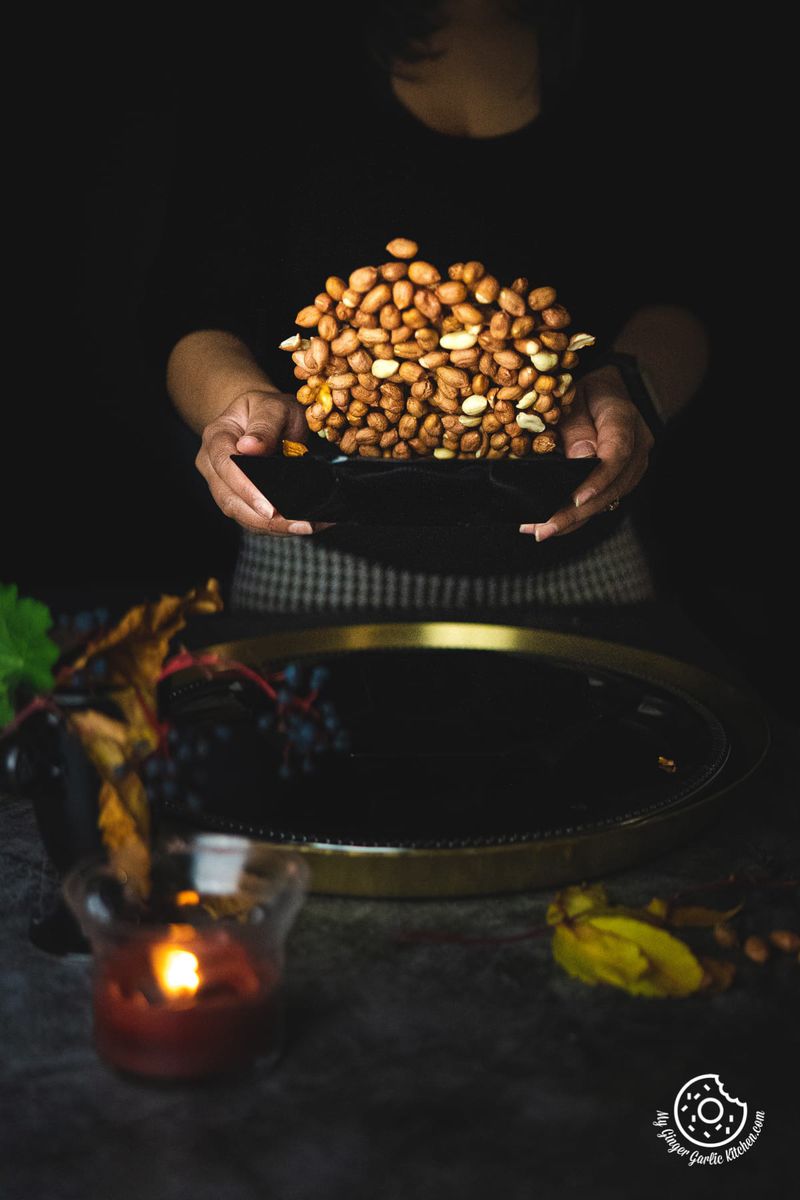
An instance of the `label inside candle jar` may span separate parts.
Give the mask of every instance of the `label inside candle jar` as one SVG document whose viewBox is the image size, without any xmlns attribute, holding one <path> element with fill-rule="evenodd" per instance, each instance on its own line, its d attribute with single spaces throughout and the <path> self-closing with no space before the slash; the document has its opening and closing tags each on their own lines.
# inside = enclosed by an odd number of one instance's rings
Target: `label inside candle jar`
<svg viewBox="0 0 800 1200">
<path fill-rule="evenodd" d="M 94 991 L 95 1044 L 102 1057 L 115 1066 L 140 1074 L 174 1078 L 199 1076 L 233 1069 L 258 1056 L 279 1049 L 281 1008 L 279 971 L 272 962 L 252 958 L 245 946 L 222 930 L 201 937 L 189 926 L 173 941 L 135 940 L 116 948 L 99 962 Z"/>
</svg>

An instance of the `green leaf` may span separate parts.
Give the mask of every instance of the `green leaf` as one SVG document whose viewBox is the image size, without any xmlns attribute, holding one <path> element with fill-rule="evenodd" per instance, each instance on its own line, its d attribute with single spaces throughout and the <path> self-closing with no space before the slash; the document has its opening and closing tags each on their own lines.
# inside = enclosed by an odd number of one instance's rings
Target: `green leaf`
<svg viewBox="0 0 800 1200">
<path fill-rule="evenodd" d="M 0 585 L 0 728 L 12 720 L 14 715 L 13 694 L 16 687 L 25 681 L 37 694 L 50 691 L 54 684 L 52 668 L 59 656 L 59 648 L 46 634 L 53 624 L 52 617 L 46 605 L 32 598 L 19 598 L 17 585 Z"/>
</svg>

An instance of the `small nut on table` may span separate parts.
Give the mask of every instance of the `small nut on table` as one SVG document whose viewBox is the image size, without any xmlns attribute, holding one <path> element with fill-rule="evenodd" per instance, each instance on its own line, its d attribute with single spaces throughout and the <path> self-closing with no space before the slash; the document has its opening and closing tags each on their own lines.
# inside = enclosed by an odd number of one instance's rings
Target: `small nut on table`
<svg viewBox="0 0 800 1200">
<path fill-rule="evenodd" d="M 746 940 L 743 948 L 746 955 L 755 963 L 762 964 L 768 960 L 769 956 L 769 947 L 764 939 L 756 935 L 751 935 Z"/>
<path fill-rule="evenodd" d="M 782 929 L 777 929 L 770 932 L 769 937 L 770 942 L 778 949 L 784 953 L 794 953 L 800 950 L 800 934 L 790 930 Z"/>
</svg>

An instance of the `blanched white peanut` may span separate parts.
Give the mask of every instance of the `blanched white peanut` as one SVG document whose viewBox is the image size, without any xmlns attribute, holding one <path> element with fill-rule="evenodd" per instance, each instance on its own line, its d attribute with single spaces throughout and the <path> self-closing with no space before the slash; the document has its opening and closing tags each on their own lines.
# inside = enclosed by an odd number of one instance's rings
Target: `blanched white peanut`
<svg viewBox="0 0 800 1200">
<path fill-rule="evenodd" d="M 522 396 L 516 403 L 516 408 L 520 411 L 524 411 L 530 408 L 534 404 L 538 397 L 538 394 L 534 391 L 529 391 Z"/>
<path fill-rule="evenodd" d="M 442 447 L 436 447 L 433 452 L 434 457 L 438 459 L 451 459 L 455 457 L 455 451 Z"/>
<path fill-rule="evenodd" d="M 473 428 L 478 427 L 481 423 L 481 418 L 477 416 L 472 416 L 461 414 L 459 416 L 459 422 L 467 428 Z"/>
<path fill-rule="evenodd" d="M 456 350 L 469 349 L 477 343 L 477 334 L 465 329 L 444 334 L 440 339 L 440 344 L 443 349 L 450 350 Z"/>
<path fill-rule="evenodd" d="M 524 412 L 520 412 L 516 419 L 517 423 L 521 428 L 534 433 L 542 433 L 545 429 L 545 424 L 541 418 L 536 413 Z"/>
<path fill-rule="evenodd" d="M 378 359 L 373 362 L 371 369 L 372 375 L 380 379 L 387 379 L 396 373 L 399 369 L 400 365 L 399 361 L 392 359 Z"/>
<path fill-rule="evenodd" d="M 548 372 L 558 365 L 558 355 L 550 351 L 541 351 L 531 356 L 531 360 L 534 367 L 541 372 Z"/>
<path fill-rule="evenodd" d="M 483 413 L 488 407 L 488 400 L 485 396 L 474 394 L 465 399 L 462 403 L 461 407 L 463 412 L 470 417 L 476 417 Z"/>
<path fill-rule="evenodd" d="M 595 344 L 595 337 L 587 333 L 580 332 L 571 335 L 568 345 L 568 350 L 573 351 L 590 346 Z"/>
</svg>

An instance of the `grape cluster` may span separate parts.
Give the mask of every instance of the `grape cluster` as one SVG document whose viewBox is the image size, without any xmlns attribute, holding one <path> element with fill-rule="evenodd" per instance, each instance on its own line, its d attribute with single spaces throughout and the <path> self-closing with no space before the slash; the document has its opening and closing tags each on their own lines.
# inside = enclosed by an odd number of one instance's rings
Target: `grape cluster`
<svg viewBox="0 0 800 1200">
<path fill-rule="evenodd" d="M 111 614 L 106 607 L 99 607 L 93 610 L 81 610 L 76 613 L 60 613 L 56 620 L 56 628 L 60 642 L 65 649 L 70 651 L 99 635 L 110 624 Z M 105 657 L 98 655 L 91 659 L 84 670 L 75 672 L 70 677 L 70 686 L 79 690 L 107 681 L 108 663 Z"/>
<path fill-rule="evenodd" d="M 252 753 L 254 740 L 263 742 L 263 758 L 276 757 L 278 778 L 285 783 L 314 772 L 318 755 L 331 752 L 346 753 L 350 747 L 350 740 L 334 702 L 320 697 L 331 677 L 328 669 L 322 666 L 308 667 L 291 662 L 280 671 L 264 676 L 275 697 L 272 701 L 262 692 L 258 692 L 259 706 L 250 710 L 249 719 L 219 720 L 202 724 L 179 719 L 173 720 L 164 745 L 144 762 L 141 775 L 151 802 L 180 803 L 196 815 L 202 812 L 218 768 L 234 760 L 241 767 Z"/>
</svg>

